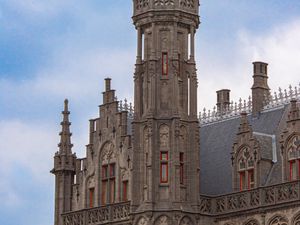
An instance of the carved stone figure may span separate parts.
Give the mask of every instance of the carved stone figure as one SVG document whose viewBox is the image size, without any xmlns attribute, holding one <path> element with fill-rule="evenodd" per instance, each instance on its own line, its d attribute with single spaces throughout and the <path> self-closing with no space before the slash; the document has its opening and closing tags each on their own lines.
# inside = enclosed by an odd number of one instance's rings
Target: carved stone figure
<svg viewBox="0 0 300 225">
<path fill-rule="evenodd" d="M 168 148 L 169 146 L 169 127 L 166 125 L 162 125 L 160 128 L 160 134 L 159 132 L 160 138 L 160 146 L 163 148 Z"/>
</svg>

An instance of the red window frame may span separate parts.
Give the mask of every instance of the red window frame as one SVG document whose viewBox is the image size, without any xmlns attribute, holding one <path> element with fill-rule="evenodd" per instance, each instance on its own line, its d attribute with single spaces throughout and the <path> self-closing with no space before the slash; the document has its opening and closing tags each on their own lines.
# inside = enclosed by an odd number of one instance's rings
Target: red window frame
<svg viewBox="0 0 300 225">
<path fill-rule="evenodd" d="M 110 191 L 109 196 L 110 194 L 110 203 L 114 203 L 115 201 L 115 191 L 116 185 L 115 180 L 116 179 L 112 178 L 109 183 L 110 188 L 109 186 Z"/>
<path fill-rule="evenodd" d="M 254 188 L 255 181 L 254 174 L 254 170 L 252 169 L 250 170 L 248 170 L 248 188 L 249 190 Z M 251 176 L 253 176 L 253 187 L 251 187 Z"/>
<path fill-rule="evenodd" d="M 102 179 L 107 179 L 108 177 L 108 165 L 104 165 L 103 167 L 102 165 Z"/>
<path fill-rule="evenodd" d="M 291 160 L 290 162 L 289 160 L 290 170 L 290 181 L 294 181 L 297 180 L 297 173 L 296 169 L 294 172 L 293 167 L 295 163 L 296 165 L 297 161 L 298 160 Z M 298 167 L 298 170 L 300 170 L 300 164 Z M 295 175 L 295 179 L 294 177 L 294 173 L 296 173 Z M 297 168 L 297 165 L 294 166 Z"/>
<path fill-rule="evenodd" d="M 244 171 L 241 172 L 239 172 L 240 187 L 240 191 L 246 190 L 245 189 L 245 184 L 244 182 L 243 184 L 243 179 L 245 183 L 246 182 L 246 172 Z"/>
<path fill-rule="evenodd" d="M 94 207 L 94 193 L 95 189 L 94 188 L 90 188 L 89 191 L 89 207 L 92 208 Z"/>
<path fill-rule="evenodd" d="M 168 152 L 161 152 L 160 155 L 160 182 L 163 183 L 168 183 L 168 176 L 169 178 L 168 171 L 168 161 L 169 159 Z M 165 177 L 164 175 L 165 173 Z"/>
<path fill-rule="evenodd" d="M 168 74 L 168 53 L 166 52 L 162 52 L 162 74 L 163 76 L 167 76 Z"/>
<path fill-rule="evenodd" d="M 110 178 L 116 177 L 115 176 L 115 163 L 111 163 L 113 164 L 110 164 Z"/>
<path fill-rule="evenodd" d="M 179 155 L 180 161 L 180 184 L 184 184 L 184 153 L 180 152 L 180 157 Z"/>
<path fill-rule="evenodd" d="M 102 182 L 102 186 L 101 201 L 102 205 L 105 205 L 107 202 L 107 182 L 108 184 L 107 180 L 103 180 Z"/>
</svg>

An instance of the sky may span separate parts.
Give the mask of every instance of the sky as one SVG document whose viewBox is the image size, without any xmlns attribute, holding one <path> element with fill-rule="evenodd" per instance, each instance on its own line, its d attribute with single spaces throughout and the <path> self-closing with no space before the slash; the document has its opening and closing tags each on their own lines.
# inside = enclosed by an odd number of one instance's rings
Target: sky
<svg viewBox="0 0 300 225">
<path fill-rule="evenodd" d="M 83 1 L 65 0 L 0 0 L 0 203 L 0 225 L 53 225 L 54 191 L 54 177 L 49 173 L 53 165 L 53 156 L 58 148 L 61 112 L 65 98 L 69 98 L 70 104 L 74 149 L 79 157 L 84 157 L 85 146 L 88 142 L 88 120 L 98 116 L 98 105 L 102 103 L 101 93 L 104 89 L 104 77 L 112 77 L 112 87 L 117 90 L 118 99 L 133 99 L 133 77 L 136 49 L 136 32 L 132 24 L 132 1 L 128 0 L 87 0 Z M 297 86 L 300 80 L 300 0 L 202 0 L 200 9 L 201 17 L 201 24 L 196 36 L 196 55 L 199 85 L 198 96 L 199 109 L 212 108 L 216 102 L 216 91 L 223 88 L 231 89 L 231 98 L 236 102 L 240 97 L 247 100 L 252 84 L 252 61 L 264 61 L 269 63 L 269 85 L 272 91 L 277 91 L 279 87 L 286 88 L 290 85 Z"/>
</svg>

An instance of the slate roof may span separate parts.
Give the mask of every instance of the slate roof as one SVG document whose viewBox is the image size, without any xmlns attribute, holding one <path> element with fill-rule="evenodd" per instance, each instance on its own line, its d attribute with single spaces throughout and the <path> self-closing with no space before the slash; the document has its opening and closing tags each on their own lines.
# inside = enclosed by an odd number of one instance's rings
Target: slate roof
<svg viewBox="0 0 300 225">
<path fill-rule="evenodd" d="M 218 123 L 207 124 L 200 128 L 200 184 L 201 194 L 206 195 L 216 195 L 227 194 L 233 191 L 232 186 L 232 170 L 231 153 L 233 144 L 236 138 L 236 134 L 240 123 L 240 116 L 229 120 L 217 122 Z M 267 111 L 260 114 L 258 118 L 254 118 L 250 115 L 248 118 L 254 132 L 257 132 L 272 135 L 277 134 L 278 127 L 286 108 L 278 108 L 271 111 Z M 281 178 L 279 175 L 281 166 L 281 159 L 273 165 L 268 178 L 266 178 L 267 182 L 272 183 L 280 182 Z M 258 141 L 261 142 L 264 152 L 262 157 L 272 159 L 272 146 L 268 146 L 271 142 L 269 138 L 258 137 Z M 277 157 L 280 158 L 279 151 L 277 147 Z"/>
</svg>

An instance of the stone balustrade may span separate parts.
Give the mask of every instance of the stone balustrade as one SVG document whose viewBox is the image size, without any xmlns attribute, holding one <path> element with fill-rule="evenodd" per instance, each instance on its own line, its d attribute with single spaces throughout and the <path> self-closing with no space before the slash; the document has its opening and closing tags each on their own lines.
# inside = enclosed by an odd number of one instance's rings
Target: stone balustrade
<svg viewBox="0 0 300 225">
<path fill-rule="evenodd" d="M 129 221 L 130 206 L 130 202 L 124 202 L 126 203 L 121 203 L 108 205 L 106 206 L 88 209 L 77 211 L 66 213 L 62 215 L 63 221 L 63 225 L 92 225 L 105 224 L 109 222 L 112 223 L 116 223 L 123 222 L 125 223 L 128 219 Z"/>
<path fill-rule="evenodd" d="M 300 180 L 295 182 L 290 182 L 267 187 L 263 187 L 251 190 L 240 192 L 235 193 L 227 195 L 213 197 L 205 196 L 201 196 L 200 207 L 200 213 L 204 215 L 223 216 L 234 213 L 242 213 L 250 210 L 265 209 L 269 207 L 276 206 L 293 204 L 300 201 Z"/>
<path fill-rule="evenodd" d="M 249 211 L 266 210 L 269 208 L 282 206 L 287 207 L 294 204 L 299 204 L 300 198 L 300 181 L 293 182 L 289 182 L 271 186 L 263 187 L 251 190 L 218 196 L 201 196 L 200 201 L 199 214 L 206 216 L 226 217 L 232 214 L 240 214 Z M 127 224 L 130 218 L 130 202 L 114 204 L 101 207 L 71 212 L 63 214 L 63 225 L 96 225 L 109 223 L 116 224 Z"/>
</svg>

